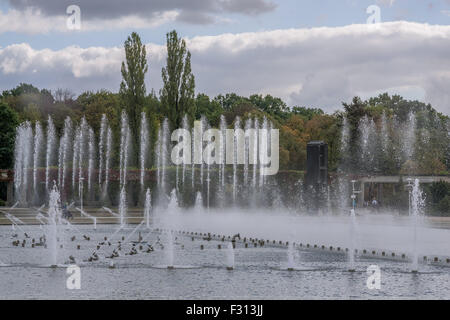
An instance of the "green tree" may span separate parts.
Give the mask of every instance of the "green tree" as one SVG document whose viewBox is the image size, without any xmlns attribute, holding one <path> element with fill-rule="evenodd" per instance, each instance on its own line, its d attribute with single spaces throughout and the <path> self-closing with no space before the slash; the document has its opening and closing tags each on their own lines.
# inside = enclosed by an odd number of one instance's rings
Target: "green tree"
<svg viewBox="0 0 450 320">
<path fill-rule="evenodd" d="M 0 102 L 0 168 L 5 169 L 12 168 L 13 164 L 14 149 L 15 139 L 15 129 L 19 122 L 18 119 L 18 114 L 11 108 L 7 104 Z"/>
<path fill-rule="evenodd" d="M 149 126 L 150 141 L 149 150 L 148 148 L 150 154 L 154 154 L 156 152 L 155 147 L 157 140 L 158 136 L 158 132 L 159 126 L 164 117 L 161 108 L 161 103 L 153 89 L 150 94 L 146 98 L 146 102 L 144 106 L 144 111 L 146 114 Z M 154 165 L 153 161 L 154 161 L 155 156 L 150 156 L 147 163 Z"/>
<path fill-rule="evenodd" d="M 357 156 L 361 154 L 360 141 L 359 124 L 361 119 L 366 113 L 365 106 L 366 108 L 366 103 L 362 101 L 359 97 L 353 97 L 351 104 L 343 103 L 344 108 L 349 125 L 350 132 L 349 143 L 349 150 L 344 150 L 344 154 L 341 155 L 341 158 L 343 158 L 345 163 L 350 166 L 346 170 L 361 170 L 361 164 Z"/>
<path fill-rule="evenodd" d="M 181 127 L 183 117 L 186 113 L 192 122 L 195 115 L 195 79 L 191 69 L 191 54 L 186 48 L 186 44 L 184 40 L 178 37 L 178 33 L 174 30 L 166 35 L 167 43 L 167 63 L 166 67 L 162 69 L 162 73 L 163 87 L 161 91 L 161 100 L 162 106 L 169 119 L 172 128 L 177 128 Z"/>
<path fill-rule="evenodd" d="M 214 101 L 217 101 L 222 107 L 225 111 L 230 111 L 234 105 L 246 103 L 250 103 L 249 99 L 238 95 L 234 93 L 229 93 L 225 94 L 225 96 L 221 94 L 214 98 Z"/>
<path fill-rule="evenodd" d="M 110 123 L 117 123 L 121 122 L 117 119 L 116 120 L 117 112 L 114 112 L 119 109 L 119 102 L 118 95 L 105 90 L 102 90 L 95 93 L 90 91 L 82 93 L 77 99 L 77 102 L 80 104 L 82 113 L 81 116 L 85 117 L 87 121 L 96 133 L 100 132 L 101 119 L 103 114 L 106 114 Z"/>
<path fill-rule="evenodd" d="M 205 115 L 209 123 L 214 127 L 218 127 L 220 122 L 220 117 L 223 112 L 223 110 L 219 102 L 215 100 L 211 101 L 209 97 L 205 94 L 198 94 L 196 98 L 196 109 L 195 118 L 198 119 L 203 115 Z"/>
<path fill-rule="evenodd" d="M 310 108 L 295 106 L 292 108 L 292 112 L 293 114 L 301 116 L 304 120 L 311 120 L 314 116 L 319 115 L 323 115 L 324 113 L 325 112 L 321 109 L 315 108 Z"/>
<path fill-rule="evenodd" d="M 273 116 L 275 119 L 280 120 L 287 119 L 289 116 L 289 109 L 286 104 L 282 99 L 268 95 L 264 96 L 255 94 L 249 97 L 250 102 L 254 105 L 259 109 Z"/>
<path fill-rule="evenodd" d="M 146 55 L 146 49 L 137 33 L 133 32 L 127 39 L 124 44 L 126 61 L 122 62 L 121 72 L 122 74 L 122 80 L 119 91 L 121 100 L 129 117 L 129 121 L 132 137 L 132 148 L 134 155 L 134 160 L 137 161 L 139 153 L 139 134 L 141 111 L 142 113 L 146 94 L 145 79 L 145 74 L 148 70 L 148 65 Z"/>
</svg>

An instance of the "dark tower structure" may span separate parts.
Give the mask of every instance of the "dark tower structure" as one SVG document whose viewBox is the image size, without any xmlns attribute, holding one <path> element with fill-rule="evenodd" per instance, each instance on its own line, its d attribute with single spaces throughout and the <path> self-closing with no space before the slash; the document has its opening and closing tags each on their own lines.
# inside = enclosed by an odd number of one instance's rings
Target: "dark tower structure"
<svg viewBox="0 0 450 320">
<path fill-rule="evenodd" d="M 307 146 L 307 153 L 306 184 L 314 186 L 319 185 L 326 185 L 328 181 L 328 148 L 327 144 L 322 141 L 310 141 Z"/>
</svg>

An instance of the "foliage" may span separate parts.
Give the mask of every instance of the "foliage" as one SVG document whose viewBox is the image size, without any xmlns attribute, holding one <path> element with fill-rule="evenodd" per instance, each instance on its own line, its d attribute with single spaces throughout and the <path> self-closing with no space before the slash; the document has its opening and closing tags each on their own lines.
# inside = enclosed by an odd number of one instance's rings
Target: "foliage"
<svg viewBox="0 0 450 320">
<path fill-rule="evenodd" d="M 220 117 L 224 111 L 220 103 L 216 100 L 210 100 L 209 96 L 205 94 L 198 94 L 196 98 L 196 103 L 195 101 L 196 106 L 195 119 L 199 119 L 203 115 L 206 117 L 211 126 L 218 127 L 220 122 Z"/>
<path fill-rule="evenodd" d="M 97 134 L 100 130 L 101 119 L 103 114 L 107 114 L 109 117 L 109 121 L 117 125 L 120 121 L 120 115 L 115 111 L 119 110 L 120 100 L 119 96 L 105 90 L 102 90 L 95 93 L 90 91 L 82 93 L 77 99 L 77 103 L 82 107 L 80 108 L 81 114 L 77 117 L 84 116 L 89 124 Z"/>
<path fill-rule="evenodd" d="M 6 104 L 1 102 L 0 103 L 0 164 L 0 168 L 13 168 L 13 161 L 15 138 L 15 129 L 19 122 L 17 113 Z"/>
<path fill-rule="evenodd" d="M 185 40 L 179 38 L 177 32 L 174 30 L 166 35 L 167 41 L 167 63 L 166 67 L 162 69 L 162 73 L 163 87 L 161 91 L 161 102 L 164 110 L 167 115 L 172 128 L 180 128 L 182 124 L 182 120 L 185 115 L 189 117 L 192 123 L 195 112 L 195 80 L 191 68 L 191 54 L 186 48 L 186 44 Z"/>
<path fill-rule="evenodd" d="M 133 32 L 125 42 L 124 47 L 125 49 L 126 61 L 122 63 L 121 71 L 122 75 L 122 80 L 119 93 L 123 104 L 128 115 L 133 144 L 132 150 L 134 154 L 134 160 L 137 161 L 139 152 L 139 134 L 141 113 L 144 105 L 146 92 L 145 81 L 145 74 L 148 70 L 148 68 L 145 45 L 141 44 L 141 39 L 137 33 Z"/>
<path fill-rule="evenodd" d="M 428 186 L 425 190 L 427 194 L 427 200 L 433 212 L 441 215 L 450 216 L 450 183 L 442 181 L 438 181 L 440 182 L 435 182 Z"/>
</svg>

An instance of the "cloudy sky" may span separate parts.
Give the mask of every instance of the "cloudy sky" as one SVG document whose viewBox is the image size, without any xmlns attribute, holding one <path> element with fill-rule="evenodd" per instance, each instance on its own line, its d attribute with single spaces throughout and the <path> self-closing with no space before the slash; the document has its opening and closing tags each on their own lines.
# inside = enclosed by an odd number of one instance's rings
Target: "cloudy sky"
<svg viewBox="0 0 450 320">
<path fill-rule="evenodd" d="M 192 55 L 193 70 L 196 77 L 197 91 L 213 96 L 220 93 L 235 92 L 242 95 L 257 93 L 279 96 L 286 100 L 290 106 L 297 105 L 322 108 L 329 112 L 339 109 L 342 101 L 349 101 L 355 94 L 365 98 L 385 91 L 430 103 L 441 112 L 450 115 L 450 0 L 203 0 L 108 0 L 0 0 L 0 90 L 10 89 L 21 82 L 31 83 L 40 88 L 68 88 L 77 94 L 87 90 L 107 89 L 116 92 L 120 83 L 120 63 L 124 59 L 123 42 L 132 31 L 137 31 L 148 47 L 150 69 L 146 80 L 148 91 L 152 88 L 158 91 L 161 86 L 161 71 L 165 58 L 165 33 L 175 28 L 186 39 Z M 81 30 L 68 29 L 67 24 L 69 5 L 77 5 L 81 11 Z M 366 24 L 375 13 L 366 9 L 375 4 L 380 10 L 381 24 Z"/>
</svg>

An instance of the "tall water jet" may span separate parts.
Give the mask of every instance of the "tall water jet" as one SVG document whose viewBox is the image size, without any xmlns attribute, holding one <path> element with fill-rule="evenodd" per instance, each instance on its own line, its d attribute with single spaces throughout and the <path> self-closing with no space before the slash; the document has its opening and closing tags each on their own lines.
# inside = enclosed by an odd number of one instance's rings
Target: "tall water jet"
<svg viewBox="0 0 450 320">
<path fill-rule="evenodd" d="M 364 117 L 360 119 L 359 124 L 359 128 L 358 126 L 360 137 L 361 155 L 361 161 L 363 161 L 364 162 L 366 154 L 369 151 L 367 150 L 369 143 L 369 132 L 370 120 L 369 118 L 366 114 Z"/>
<path fill-rule="evenodd" d="M 166 236 L 167 237 L 166 242 L 166 250 L 165 250 L 167 266 L 168 269 L 173 269 L 174 267 L 174 249 L 173 236 L 172 231 L 167 231 Z"/>
<path fill-rule="evenodd" d="M 199 211 L 203 209 L 203 200 L 201 192 L 197 192 L 195 203 L 195 207 L 196 211 Z"/>
<path fill-rule="evenodd" d="M 186 173 L 186 169 L 187 161 L 183 161 L 182 170 L 182 183 L 184 189 L 185 183 Z M 187 115 L 186 114 L 183 118 L 182 123 L 182 128 L 187 131 L 189 131 L 189 124 Z M 183 149 L 183 153 L 186 152 Z M 183 158 L 184 158 L 184 154 L 183 154 Z"/>
<path fill-rule="evenodd" d="M 420 183 L 419 179 L 415 179 L 414 182 L 410 179 L 408 179 L 409 201 L 409 214 L 411 219 L 412 225 L 412 232 L 413 236 L 412 243 L 413 244 L 412 255 L 411 270 L 414 274 L 418 272 L 418 250 L 417 246 L 418 242 L 418 236 L 417 231 L 420 217 L 424 203 L 422 192 L 420 188 Z"/>
<path fill-rule="evenodd" d="M 405 128 L 403 132 L 403 152 L 405 160 L 405 161 L 412 160 L 413 160 L 414 150 L 415 145 L 416 141 L 416 137 L 415 133 L 416 127 L 416 118 L 414 113 L 410 113 L 407 120 L 405 124 Z"/>
<path fill-rule="evenodd" d="M 55 164 L 54 163 L 54 158 L 56 142 L 56 130 L 52 119 L 50 115 L 49 115 L 48 119 L 47 128 L 47 138 L 46 159 L 46 171 L 45 176 L 46 174 L 45 182 L 46 190 L 50 189 L 49 188 L 50 172 L 50 167 Z"/>
<path fill-rule="evenodd" d="M 165 190 L 167 176 L 166 178 L 166 171 L 168 166 L 169 152 L 169 123 L 167 118 L 165 118 L 163 122 L 162 131 L 162 162 L 161 160 L 162 166 L 162 177 L 161 184 L 162 190 Z"/>
<path fill-rule="evenodd" d="M 226 160 L 225 162 L 226 156 L 225 152 L 226 148 L 226 132 L 227 126 L 225 118 L 222 114 L 220 120 L 220 131 L 221 135 L 220 144 L 220 157 L 221 161 L 219 169 L 219 176 L 220 196 L 222 204 L 223 205 L 225 201 L 225 166 Z"/>
<path fill-rule="evenodd" d="M 58 226 L 61 220 L 62 214 L 60 208 L 61 207 L 60 194 L 56 186 L 56 184 L 51 191 L 49 197 L 49 206 L 48 215 L 49 219 L 48 232 L 48 236 L 50 255 L 50 262 L 52 267 L 57 267 L 58 251 Z"/>
<path fill-rule="evenodd" d="M 121 229 L 125 227 L 125 221 L 127 213 L 127 207 L 126 194 L 125 187 L 124 185 L 121 189 L 119 197 L 119 209 L 120 227 Z"/>
<path fill-rule="evenodd" d="M 344 117 L 343 119 L 341 132 L 340 143 L 340 149 L 341 153 L 346 153 L 348 149 L 349 142 L 350 136 L 350 128 L 349 123 L 347 117 Z"/>
<path fill-rule="evenodd" d="M 59 188 L 61 188 L 62 172 L 62 163 L 63 161 L 64 143 L 62 135 L 59 139 L 58 158 L 57 165 L 57 174 L 58 172 L 57 180 L 57 184 Z M 58 138 L 56 138 L 57 139 L 58 141 Z"/>
<path fill-rule="evenodd" d="M 343 118 L 341 133 L 340 142 L 340 153 L 341 157 L 340 162 L 338 169 L 338 173 L 342 173 L 346 171 L 344 170 L 348 170 L 349 166 L 348 158 L 343 157 L 349 154 L 350 134 L 350 125 L 347 116 Z M 348 183 L 345 178 L 338 177 L 337 182 L 337 199 L 339 203 L 338 206 L 341 210 L 341 212 L 347 212 L 347 205 L 350 194 L 349 187 Z"/>
<path fill-rule="evenodd" d="M 227 270 L 233 270 L 235 266 L 235 255 L 233 245 L 230 241 L 228 244 L 227 253 Z"/>
<path fill-rule="evenodd" d="M 78 161 L 78 194 L 80 198 L 81 203 L 81 207 L 82 209 L 83 194 L 85 175 L 84 177 L 84 172 L 83 168 L 85 167 L 85 148 L 88 126 L 85 118 L 83 117 L 80 124 L 79 129 Z"/>
<path fill-rule="evenodd" d="M 31 154 L 33 137 L 33 133 L 31 125 L 29 121 L 26 121 L 18 126 L 16 130 L 15 150 L 14 179 L 14 184 L 16 191 L 16 196 L 18 197 L 18 201 L 25 204 L 27 200 L 28 174 L 28 170 L 31 164 Z"/>
<path fill-rule="evenodd" d="M 203 138 L 204 138 L 207 145 L 203 156 L 204 160 L 202 163 L 202 168 L 205 162 L 206 164 L 207 175 L 206 180 L 207 190 L 206 195 L 207 199 L 206 200 L 206 206 L 209 210 L 210 205 L 211 193 L 210 195 L 211 175 L 212 156 L 212 152 L 209 148 L 210 146 L 214 146 L 214 149 L 216 143 L 212 141 L 212 136 L 208 134 L 206 137 L 206 133 Z M 207 131 L 210 129 L 209 124 L 206 119 L 203 119 L 204 125 L 204 132 L 206 132 L 211 133 Z"/>
<path fill-rule="evenodd" d="M 105 114 L 103 114 L 102 117 L 100 126 L 99 141 L 98 153 L 99 155 L 98 176 L 98 182 L 99 186 L 101 186 L 104 167 L 105 153 L 105 144 L 107 137 L 106 138 L 107 132 L 107 118 Z"/>
<path fill-rule="evenodd" d="M 286 208 L 283 201 L 278 187 L 277 188 L 273 188 L 271 193 L 273 201 L 272 202 L 272 207 L 277 210 L 281 210 L 284 211 L 288 208 Z"/>
<path fill-rule="evenodd" d="M 244 169 L 244 184 L 247 185 L 249 181 L 248 182 L 249 176 L 248 178 L 249 170 L 249 165 L 252 161 L 250 151 L 251 151 L 251 147 L 250 147 L 253 137 L 252 135 L 253 131 L 251 131 L 252 127 L 252 119 L 248 118 L 245 122 L 245 127 L 244 125 L 245 133 L 245 148 Z"/>
<path fill-rule="evenodd" d="M 388 123 L 388 119 L 385 111 L 383 111 L 381 119 L 380 139 L 381 140 L 382 154 L 384 158 L 388 153 L 389 134 L 388 129 L 389 131 Z"/>
<path fill-rule="evenodd" d="M 95 163 L 95 139 L 94 132 L 92 128 L 89 128 L 88 133 L 88 184 L 88 189 L 89 193 L 91 193 L 92 183 L 93 174 Z"/>
<path fill-rule="evenodd" d="M 35 125 L 34 145 L 33 166 L 33 190 L 36 195 L 37 191 L 37 172 L 39 167 L 41 163 L 41 154 L 43 142 L 44 139 L 43 134 L 42 127 L 39 121 L 37 121 Z"/>
<path fill-rule="evenodd" d="M 72 135 L 72 122 L 70 117 L 66 117 L 64 124 L 63 135 L 61 139 L 62 143 L 62 155 L 61 160 L 59 165 L 59 169 L 61 174 L 60 176 L 59 183 L 61 191 L 65 189 L 65 183 L 67 172 L 67 164 L 69 160 Z"/>
<path fill-rule="evenodd" d="M 150 229 L 150 222 L 151 204 L 151 193 L 149 187 L 146 192 L 145 203 L 144 210 L 144 214 L 146 221 L 146 225 L 147 229 Z"/>
<path fill-rule="evenodd" d="M 238 180 L 237 175 L 238 155 L 238 147 L 239 149 L 238 142 L 238 138 L 237 133 L 240 128 L 241 130 L 241 121 L 240 117 L 236 117 L 234 127 L 235 132 L 234 137 L 234 146 L 233 167 L 233 205 L 236 206 L 237 204 L 237 191 L 238 185 L 237 187 Z"/>
<path fill-rule="evenodd" d="M 125 185 L 127 180 L 127 172 L 129 156 L 129 147 L 131 139 L 130 135 L 130 130 L 128 121 L 128 117 L 125 111 L 122 112 L 121 128 L 120 151 L 120 184 L 122 188 Z"/>
<path fill-rule="evenodd" d="M 111 160 L 112 142 L 112 131 L 110 127 L 108 126 L 107 130 L 106 141 L 106 145 L 105 174 L 105 180 L 103 188 L 103 197 L 105 197 L 108 191 L 109 177 L 109 173 Z"/>
<path fill-rule="evenodd" d="M 259 128 L 259 119 L 255 117 L 254 122 L 254 134 L 253 141 L 254 139 L 253 152 L 253 174 L 252 181 L 253 197 L 252 202 L 253 200 L 253 205 L 256 206 L 257 198 L 256 200 L 257 186 L 257 178 L 258 158 L 258 148 Z"/>
<path fill-rule="evenodd" d="M 355 208 L 350 209 L 350 235 L 349 256 L 349 271 L 354 273 L 355 269 L 355 239 L 356 219 Z"/>
<path fill-rule="evenodd" d="M 295 268 L 295 253 L 293 243 L 291 240 L 288 245 L 287 256 L 287 270 L 289 271 L 293 271 Z"/>
<path fill-rule="evenodd" d="M 162 172 L 161 168 L 162 164 L 162 128 L 161 125 L 158 129 L 158 132 L 156 146 L 155 155 L 156 159 L 155 159 L 157 170 L 157 182 L 158 188 L 160 187 L 161 183 L 161 176 Z"/>
<path fill-rule="evenodd" d="M 375 140 L 376 134 L 375 125 L 373 119 L 370 119 L 367 115 L 362 118 L 359 124 L 361 152 L 361 156 L 360 163 L 361 163 L 360 170 L 365 171 L 363 172 L 374 170 L 375 162 L 375 149 L 376 145 Z"/>
<path fill-rule="evenodd" d="M 167 209 L 167 211 L 171 214 L 175 213 L 179 208 L 178 198 L 176 189 L 174 188 L 171 193 L 170 196 L 169 203 Z"/>
<path fill-rule="evenodd" d="M 352 203 L 352 208 L 350 211 L 350 234 L 349 253 L 348 251 L 349 257 L 349 271 L 354 273 L 355 269 L 355 253 L 356 231 L 356 203 L 357 195 L 358 191 L 356 191 L 355 186 L 356 181 L 352 179 L 352 197 L 351 195 Z"/>
<path fill-rule="evenodd" d="M 176 190 L 179 190 L 179 185 L 180 181 L 179 174 L 180 166 L 178 162 L 176 163 L 175 164 L 175 169 L 176 173 L 175 180 L 175 186 Z M 182 123 L 184 120 L 183 118 Z M 183 116 L 186 117 L 186 116 L 187 115 Z M 179 153 L 178 156 L 180 155 Z M 183 123 L 182 124 L 183 126 Z M 179 140 L 178 141 L 179 143 Z"/>
<path fill-rule="evenodd" d="M 145 187 L 144 186 L 145 170 L 146 166 L 146 162 L 148 150 L 149 142 L 149 133 L 148 124 L 145 112 L 142 112 L 141 115 L 140 139 L 140 178 L 141 188 Z"/>
<path fill-rule="evenodd" d="M 266 117 L 264 117 L 261 129 L 263 129 L 259 131 L 259 143 L 260 141 L 259 148 L 260 148 L 259 153 L 259 182 L 260 192 L 264 194 L 264 188 L 265 178 L 264 173 L 265 165 L 267 164 L 268 154 L 268 141 L 270 138 L 268 133 L 269 125 L 268 121 Z"/>
<path fill-rule="evenodd" d="M 193 140 L 193 142 L 191 145 L 191 154 L 194 158 L 193 157 L 193 161 L 191 161 L 191 184 L 193 190 L 195 186 L 195 164 L 196 166 L 195 159 L 195 153 L 197 149 L 195 140 L 196 128 L 195 124 L 194 122 L 194 126 L 191 130 L 191 136 Z"/>
<path fill-rule="evenodd" d="M 158 131 L 158 137 L 156 155 L 158 183 L 158 201 L 164 201 L 166 204 L 166 169 L 168 162 L 168 147 L 169 137 L 168 139 L 169 131 L 169 126 L 167 117 L 163 122 Z"/>
<path fill-rule="evenodd" d="M 204 144 L 203 137 L 206 127 L 206 120 L 205 116 L 202 115 L 200 120 L 201 124 L 200 141 L 199 150 L 196 151 L 199 152 L 200 152 L 202 161 L 201 160 L 200 173 L 200 178 L 201 184 L 203 187 L 204 175 L 204 167 L 203 150 Z"/>
<path fill-rule="evenodd" d="M 72 189 L 75 190 L 75 187 L 77 172 L 79 158 L 79 154 L 81 135 L 81 128 L 77 126 L 76 130 L 75 137 L 73 145 L 72 169 Z"/>
</svg>

